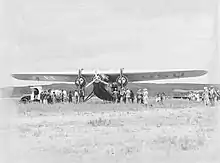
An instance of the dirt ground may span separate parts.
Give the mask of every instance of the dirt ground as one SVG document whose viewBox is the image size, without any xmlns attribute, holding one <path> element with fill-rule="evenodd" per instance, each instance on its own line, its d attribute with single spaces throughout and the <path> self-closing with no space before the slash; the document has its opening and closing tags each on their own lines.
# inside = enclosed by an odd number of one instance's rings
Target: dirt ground
<svg viewBox="0 0 220 163">
<path fill-rule="evenodd" d="M 220 135 L 220 126 L 219 124 L 220 114 L 218 110 L 218 106 L 211 108 L 202 106 L 201 104 L 189 104 L 188 102 L 176 101 L 169 101 L 163 106 L 157 106 L 146 109 L 142 106 L 134 104 L 121 105 L 107 104 L 83 104 L 77 105 L 67 104 L 47 105 L 31 104 L 18 106 L 15 102 L 8 100 L 0 100 L 0 107 L 1 112 L 0 117 L 0 163 L 58 163 L 63 162 L 67 163 L 82 162 L 94 163 L 103 162 L 116 162 L 120 163 L 127 162 L 145 163 L 148 162 L 165 163 L 176 162 L 183 163 L 187 162 L 198 163 L 216 163 L 220 161 L 219 151 L 220 147 L 220 143 L 218 139 Z"/>
</svg>

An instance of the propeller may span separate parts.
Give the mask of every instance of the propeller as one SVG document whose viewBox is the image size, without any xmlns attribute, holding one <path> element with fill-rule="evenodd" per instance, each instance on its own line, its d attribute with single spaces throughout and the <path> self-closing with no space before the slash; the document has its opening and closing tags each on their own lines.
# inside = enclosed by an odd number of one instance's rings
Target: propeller
<svg viewBox="0 0 220 163">
<path fill-rule="evenodd" d="M 88 87 L 95 82 L 99 81 L 100 82 L 104 84 L 108 85 L 110 84 L 102 80 L 100 76 L 97 72 L 97 70 L 95 70 L 95 71 L 94 75 L 95 73 L 93 80 L 89 83 L 87 84 L 86 89 Z"/>
<path fill-rule="evenodd" d="M 86 80 L 82 75 L 82 71 L 83 69 L 82 68 L 78 70 L 78 75 L 76 79 L 75 80 L 75 84 L 77 87 L 81 87 L 80 88 L 85 86 L 86 84 Z"/>
<path fill-rule="evenodd" d="M 127 79 L 123 74 L 124 67 L 123 69 L 122 67 L 120 70 L 120 74 L 118 78 L 116 79 L 117 83 L 121 86 L 121 89 L 125 84 L 126 86 L 127 80 Z"/>
<path fill-rule="evenodd" d="M 87 84 L 85 88 L 89 87 L 89 86 L 95 82 L 95 79 L 94 79 L 89 83 Z"/>
<path fill-rule="evenodd" d="M 108 85 L 110 84 L 100 79 L 96 79 L 99 81 L 104 84 Z"/>
</svg>

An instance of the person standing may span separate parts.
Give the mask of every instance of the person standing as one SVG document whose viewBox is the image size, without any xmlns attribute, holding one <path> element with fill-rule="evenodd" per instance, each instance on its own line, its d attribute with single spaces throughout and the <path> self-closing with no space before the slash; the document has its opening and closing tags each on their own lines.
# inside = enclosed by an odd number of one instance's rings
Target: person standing
<svg viewBox="0 0 220 163">
<path fill-rule="evenodd" d="M 203 97 L 204 103 L 207 107 L 209 104 L 209 91 L 207 87 L 204 87 Z"/>
<path fill-rule="evenodd" d="M 40 98 L 42 105 L 44 102 L 44 94 L 43 90 L 40 94 Z"/>
<path fill-rule="evenodd" d="M 117 90 L 117 103 L 120 103 L 121 101 L 121 94 L 120 90 Z"/>
<path fill-rule="evenodd" d="M 116 103 L 118 98 L 117 95 L 118 97 L 118 92 L 116 88 L 115 88 L 113 92 L 113 103 Z"/>
<path fill-rule="evenodd" d="M 141 97 L 142 99 L 141 94 L 141 90 L 140 88 L 137 92 L 136 96 L 137 102 L 137 103 L 141 103 Z"/>
<path fill-rule="evenodd" d="M 61 90 L 61 101 L 63 104 L 64 100 L 64 90 Z"/>
<path fill-rule="evenodd" d="M 69 91 L 68 95 L 69 97 L 68 96 L 69 103 L 72 103 L 72 99 L 73 95 L 72 96 L 72 91 Z"/>
<path fill-rule="evenodd" d="M 214 87 L 212 85 L 210 88 L 209 94 L 211 106 L 215 106 L 215 102 L 216 100 L 217 94 Z"/>
<path fill-rule="evenodd" d="M 148 95 L 148 91 L 146 87 L 143 91 L 143 101 L 145 106 L 147 107 L 148 106 L 148 102 L 149 98 Z"/>
<path fill-rule="evenodd" d="M 130 90 L 130 98 L 132 103 L 134 103 L 134 94 L 132 90 Z"/>
<path fill-rule="evenodd" d="M 84 89 L 80 89 L 79 92 L 79 98 L 80 96 L 79 102 L 83 102 L 85 97 L 85 93 Z"/>
<path fill-rule="evenodd" d="M 77 90 L 74 91 L 75 102 L 76 104 L 79 103 L 79 94 Z"/>
<path fill-rule="evenodd" d="M 130 98 L 131 99 L 130 93 L 131 93 L 129 89 L 127 89 L 126 92 L 126 100 L 129 102 L 131 102 Z"/>
<path fill-rule="evenodd" d="M 53 104 L 56 103 L 56 95 L 54 90 L 52 95 L 53 103 Z"/>
<path fill-rule="evenodd" d="M 122 88 L 121 93 L 122 97 L 122 101 L 126 104 L 126 93 L 125 88 Z"/>
</svg>

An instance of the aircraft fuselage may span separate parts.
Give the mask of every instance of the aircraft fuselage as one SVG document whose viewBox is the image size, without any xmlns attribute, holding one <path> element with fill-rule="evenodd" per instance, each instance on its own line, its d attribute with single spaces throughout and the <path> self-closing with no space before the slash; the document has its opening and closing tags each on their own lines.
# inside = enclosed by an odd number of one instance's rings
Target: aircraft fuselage
<svg viewBox="0 0 220 163">
<path fill-rule="evenodd" d="M 106 89 L 106 85 L 102 83 L 98 82 L 100 83 L 93 83 L 93 91 L 95 95 L 99 98 L 103 100 L 109 101 L 113 101 L 113 97 L 111 93 L 111 92 Z"/>
</svg>

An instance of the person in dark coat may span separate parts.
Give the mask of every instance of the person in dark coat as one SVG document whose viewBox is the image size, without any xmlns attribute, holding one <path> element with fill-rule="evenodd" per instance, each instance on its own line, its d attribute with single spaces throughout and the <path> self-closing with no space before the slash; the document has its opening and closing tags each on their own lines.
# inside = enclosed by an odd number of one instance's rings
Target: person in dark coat
<svg viewBox="0 0 220 163">
<path fill-rule="evenodd" d="M 62 89 L 61 94 L 61 101 L 64 102 L 64 91 Z"/>
<path fill-rule="evenodd" d="M 69 98 L 69 103 L 72 103 L 72 100 L 73 96 L 72 91 L 69 91 L 69 95 L 68 93 L 69 97 L 68 100 Z"/>
<path fill-rule="evenodd" d="M 134 103 L 134 94 L 132 90 L 130 90 L 130 94 L 131 102 Z"/>
</svg>

